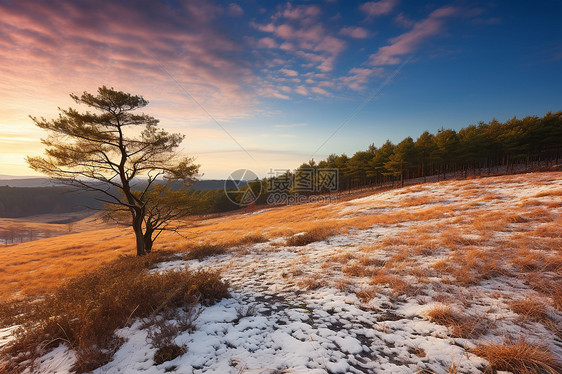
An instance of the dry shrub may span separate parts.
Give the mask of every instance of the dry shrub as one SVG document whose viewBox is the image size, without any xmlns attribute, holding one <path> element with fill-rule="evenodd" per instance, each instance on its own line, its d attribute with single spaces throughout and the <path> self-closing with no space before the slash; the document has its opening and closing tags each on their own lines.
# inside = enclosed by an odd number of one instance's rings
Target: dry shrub
<svg viewBox="0 0 562 374">
<path fill-rule="evenodd" d="M 184 257 L 185 259 L 190 260 L 196 259 L 201 260 L 206 258 L 223 254 L 227 252 L 227 246 L 223 244 L 206 244 L 204 243 L 187 248 L 187 253 Z"/>
<path fill-rule="evenodd" d="M 157 313 L 165 308 L 191 305 L 195 299 L 210 304 L 228 295 L 227 284 L 221 281 L 219 272 L 200 271 L 196 272 L 184 271 L 162 273 L 149 271 L 163 257 L 163 253 L 155 253 L 144 257 L 124 257 L 89 273 L 68 280 L 52 295 L 28 305 L 26 313 L 15 317 L 15 322 L 21 326 L 16 334 L 16 340 L 7 347 L 6 352 L 12 359 L 9 363 L 9 370 L 17 372 L 23 369 L 20 364 L 26 360 L 34 358 L 44 353 L 44 349 L 53 348 L 63 342 L 76 350 L 78 359 L 74 369 L 80 372 L 90 371 L 108 362 L 119 345 L 119 341 L 114 334 L 115 330 L 123 327 L 133 318 L 138 317 L 143 318 Z"/>
<path fill-rule="evenodd" d="M 528 298 L 511 302 L 509 306 L 512 311 L 520 315 L 525 319 L 529 319 L 535 321 L 543 322 L 547 322 L 549 318 L 546 307 L 542 302 Z"/>
<path fill-rule="evenodd" d="M 152 346 L 157 349 L 153 358 L 156 365 L 159 365 L 166 361 L 170 361 L 187 352 L 186 347 L 181 347 L 174 343 L 175 337 L 180 333 L 180 327 L 164 318 L 153 318 L 149 320 L 151 322 L 148 328 L 148 332 L 147 336 L 150 341 Z"/>
<path fill-rule="evenodd" d="M 543 374 L 547 373 L 552 374 L 561 373 L 562 367 L 556 360 L 554 356 L 546 346 L 538 345 L 521 340 L 516 342 L 508 342 L 504 344 L 490 344 L 480 345 L 471 350 L 470 352 L 485 359 L 489 362 L 490 366 L 486 372 L 489 373 L 494 373 L 499 370 L 506 371 L 516 374 Z"/>
<path fill-rule="evenodd" d="M 317 227 L 303 234 L 294 235 L 286 239 L 286 246 L 304 246 L 314 242 L 324 241 L 337 232 L 334 228 L 330 227 Z"/>
<path fill-rule="evenodd" d="M 236 246 L 243 245 L 260 243 L 264 243 L 270 240 L 267 238 L 262 234 L 250 234 L 245 236 L 244 236 L 238 240 L 237 240 L 235 244 Z"/>
<path fill-rule="evenodd" d="M 185 347 L 181 347 L 175 344 L 166 345 L 158 348 L 154 355 L 154 361 L 157 366 L 165 362 L 170 361 L 181 355 L 185 354 L 187 351 Z"/>
</svg>

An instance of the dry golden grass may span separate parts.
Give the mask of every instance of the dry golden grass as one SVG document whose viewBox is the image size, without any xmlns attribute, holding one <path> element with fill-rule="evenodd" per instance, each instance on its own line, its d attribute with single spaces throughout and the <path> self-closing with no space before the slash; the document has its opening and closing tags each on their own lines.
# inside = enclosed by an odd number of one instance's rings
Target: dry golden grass
<svg viewBox="0 0 562 374">
<path fill-rule="evenodd" d="M 441 202 L 441 200 L 431 196 L 425 196 L 413 197 L 400 200 L 398 204 L 398 206 L 403 207 L 412 207 L 429 204 L 435 204 Z M 411 192 L 413 191 L 409 191 L 407 192 Z"/>
<path fill-rule="evenodd" d="M 376 287 L 367 287 L 363 286 L 359 290 L 355 292 L 360 301 L 364 303 L 367 303 L 376 297 L 377 289 Z"/>
<path fill-rule="evenodd" d="M 304 246 L 314 242 L 323 241 L 327 240 L 331 236 L 335 235 L 338 231 L 334 227 L 328 226 L 318 226 L 302 234 L 297 234 L 290 237 L 286 239 L 286 245 L 291 246 Z"/>
<path fill-rule="evenodd" d="M 108 263 L 122 255 L 134 253 L 134 237 L 129 227 L 114 227 L 72 234 L 9 246 L 0 250 L 0 262 L 3 266 L 0 270 L 0 298 L 4 299 L 18 297 L 46 295 L 51 292 L 66 279 Z M 319 227 L 338 227 L 335 219 L 328 219 L 318 222 L 316 218 L 330 215 L 331 207 L 317 203 L 296 206 L 275 208 L 263 213 L 249 216 L 238 214 L 231 214 L 216 218 L 199 220 L 195 218 L 189 218 L 186 222 L 188 228 L 182 230 L 182 235 L 190 239 L 182 238 L 172 233 L 163 233 L 155 244 L 154 251 L 165 250 L 185 251 L 201 244 L 211 243 L 215 246 L 227 248 L 264 241 L 272 238 L 304 231 L 312 231 Z M 253 235 L 246 234 L 248 227 L 252 228 Z M 204 237 L 204 243 L 198 243 Z M 328 209 L 318 209 L 324 206 Z"/>
<path fill-rule="evenodd" d="M 332 262 L 344 264 L 347 263 L 355 258 L 355 256 L 351 253 L 347 252 L 339 251 L 330 256 L 329 261 Z"/>
<path fill-rule="evenodd" d="M 378 273 L 380 266 L 384 266 L 384 262 L 377 261 L 373 262 L 373 265 L 367 265 L 359 261 L 355 260 L 342 267 L 342 271 L 344 275 L 355 277 L 370 277 Z"/>
<path fill-rule="evenodd" d="M 493 344 L 479 345 L 470 352 L 485 359 L 489 362 L 490 366 L 486 373 L 494 373 L 499 370 L 508 371 L 514 374 L 556 374 L 562 372 L 562 367 L 547 347 L 520 340 L 520 341 L 503 344 Z"/>
<path fill-rule="evenodd" d="M 484 249 L 468 246 L 463 250 L 459 250 L 445 258 L 434 262 L 431 267 L 439 273 L 443 275 L 448 275 L 453 276 L 457 283 L 463 286 L 467 286 L 479 283 L 483 280 L 505 275 L 509 275 L 509 271 L 504 264 L 501 252 L 489 248 Z"/>
<path fill-rule="evenodd" d="M 541 302 L 537 300 L 527 297 L 527 298 L 519 300 L 514 301 L 509 304 L 511 310 L 516 313 L 520 315 L 524 320 L 529 320 L 547 323 L 550 319 L 548 315 L 546 306 Z"/>
<path fill-rule="evenodd" d="M 468 338 L 472 339 L 477 338 L 486 332 L 490 329 L 491 323 L 484 317 L 480 317 L 472 315 L 466 315 L 461 313 L 448 305 L 437 305 L 426 312 L 426 314 L 432 322 L 449 327 L 453 335 L 463 338 Z"/>
<path fill-rule="evenodd" d="M 298 286 L 303 289 L 308 290 L 314 290 L 328 285 L 326 279 L 322 279 L 321 277 L 317 275 L 312 275 L 314 276 L 307 276 L 303 278 L 300 279 L 297 283 Z"/>
<path fill-rule="evenodd" d="M 562 197 L 562 189 L 554 189 L 556 190 L 551 190 L 545 191 L 538 193 L 532 197 L 538 198 L 543 197 Z"/>
<path fill-rule="evenodd" d="M 561 230 L 561 219 L 545 205 L 558 196 L 555 189 L 553 195 L 546 191 L 533 199 L 541 203 L 523 208 L 515 204 L 507 211 L 484 210 L 475 207 L 473 199 L 484 198 L 492 202 L 499 197 L 483 193 L 488 183 L 523 181 L 522 176 L 508 176 L 500 178 L 442 182 L 438 184 L 426 184 L 403 189 L 404 199 L 391 204 L 383 201 L 375 203 L 381 206 L 391 206 L 394 210 L 386 214 L 370 213 L 342 218 L 339 212 L 344 206 L 368 206 L 368 202 L 357 204 L 351 201 L 330 205 L 314 203 L 295 206 L 270 208 L 252 215 L 232 213 L 205 219 L 195 217 L 185 221 L 188 227 L 181 232 L 187 239 L 168 233 L 162 234 L 156 243 L 154 251 L 165 249 L 187 252 L 191 249 L 209 245 L 226 250 L 280 237 L 290 237 L 297 233 L 321 231 L 325 228 L 336 228 L 340 233 L 351 227 L 361 229 L 375 226 L 393 226 L 414 222 L 409 230 L 401 232 L 399 236 L 368 245 L 360 249 L 363 254 L 382 250 L 388 253 L 389 263 L 385 265 L 388 277 L 400 277 L 409 273 L 420 279 L 424 278 L 423 272 L 412 271 L 417 268 L 411 258 L 446 254 L 450 250 L 457 252 L 469 251 L 468 255 L 450 255 L 447 261 L 437 261 L 429 271 L 462 278 L 459 284 L 473 284 L 484 278 L 504 274 L 506 260 L 516 269 L 520 265 L 529 267 L 528 275 L 545 268 L 555 272 L 559 270 L 562 247 Z M 14 296 L 43 295 L 53 291 L 64 279 L 77 275 L 127 254 L 134 253 L 134 239 L 128 227 L 100 229 L 10 246 L 0 251 L 0 297 L 5 299 Z M 532 224 L 539 224 L 532 231 L 521 236 L 520 243 L 509 239 L 497 244 L 506 250 L 500 255 L 493 254 L 488 262 L 488 253 L 470 255 L 471 246 L 497 245 L 488 239 L 490 234 L 517 225 L 512 237 Z M 408 193 L 434 188 L 434 186 L 447 186 L 452 192 L 464 197 L 466 201 L 458 204 L 440 205 L 439 198 L 408 198 Z M 529 248 L 551 252 L 548 256 L 537 258 L 538 264 L 528 257 L 526 266 L 513 257 L 524 243 L 529 243 Z M 333 263 L 347 264 L 355 257 L 361 266 L 366 267 L 365 274 L 370 274 L 370 266 L 376 267 L 383 264 L 368 264 L 369 259 L 356 253 L 349 255 L 334 256 Z M 525 180 L 540 185 L 561 177 L 562 173 L 525 175 Z M 530 283 L 538 289 L 546 289 L 544 277 L 536 273 Z M 402 283 L 389 279 L 396 289 L 408 289 Z M 325 240 L 329 235 L 315 235 L 311 240 Z M 558 294 L 550 290 L 547 296 L 556 299 Z M 437 202 L 433 206 L 424 207 L 419 205 Z M 253 234 L 247 235 L 249 227 Z"/>
<path fill-rule="evenodd" d="M 95 231 L 68 235 L 19 244 L 5 248 L 0 253 L 0 261 L 3 269 L 0 273 L 0 297 L 43 295 L 52 291 L 65 279 L 83 273 L 117 258 L 121 255 L 133 253 L 134 239 L 132 235 L 124 234 L 121 229 L 106 229 Z"/>
<path fill-rule="evenodd" d="M 93 271 L 68 280 L 52 294 L 40 300 L 18 303 L 17 308 L 2 306 L 2 323 L 9 322 L 20 326 L 14 341 L 9 344 L 5 351 L 12 359 L 8 361 L 8 371 L 13 372 L 20 372 L 29 365 L 27 361 L 48 347 L 56 347 L 60 342 L 64 342 L 75 349 L 77 357 L 75 369 L 78 373 L 90 371 L 106 363 L 120 344 L 119 340 L 113 333 L 116 329 L 124 327 L 131 318 L 141 318 L 151 316 L 168 307 L 187 307 L 198 301 L 209 304 L 228 296 L 227 285 L 221 281 L 219 273 L 206 271 L 192 272 L 188 271 L 159 273 L 148 271 L 160 262 L 171 258 L 175 254 L 161 251 L 141 258 L 132 256 L 123 257 Z"/>
</svg>

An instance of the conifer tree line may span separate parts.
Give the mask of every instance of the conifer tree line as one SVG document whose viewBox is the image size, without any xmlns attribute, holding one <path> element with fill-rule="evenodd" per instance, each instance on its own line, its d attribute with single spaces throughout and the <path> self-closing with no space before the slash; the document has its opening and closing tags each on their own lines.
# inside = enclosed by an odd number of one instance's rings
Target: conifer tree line
<svg viewBox="0 0 562 374">
<path fill-rule="evenodd" d="M 549 112 L 542 117 L 528 116 L 521 119 L 513 118 L 503 123 L 494 119 L 487 123 L 483 122 L 468 126 L 458 131 L 451 129 L 441 129 L 435 134 L 425 131 L 415 140 L 409 136 L 397 144 L 387 140 L 380 148 L 370 144 L 367 150 L 357 152 L 352 156 L 332 154 L 320 162 L 312 160 L 303 164 L 295 171 L 310 169 L 335 168 L 339 170 L 339 190 L 387 184 L 403 185 L 407 179 L 434 177 L 441 178 L 516 172 L 523 170 L 533 170 L 558 164 L 562 155 L 562 111 L 554 113 Z"/>
</svg>

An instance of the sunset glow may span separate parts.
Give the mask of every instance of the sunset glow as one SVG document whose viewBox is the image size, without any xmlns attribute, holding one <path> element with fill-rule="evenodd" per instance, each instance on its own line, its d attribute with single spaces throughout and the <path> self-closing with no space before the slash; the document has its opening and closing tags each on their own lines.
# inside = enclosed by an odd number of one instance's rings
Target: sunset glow
<svg viewBox="0 0 562 374">
<path fill-rule="evenodd" d="M 27 116 L 57 117 L 57 107 L 75 106 L 68 94 L 94 90 L 102 85 L 141 95 L 151 102 L 146 111 L 161 120 L 161 127 L 187 135 L 182 151 L 196 157 L 206 178 L 226 178 L 231 171 L 245 166 L 264 176 L 272 168 L 294 168 L 311 158 L 320 159 L 331 153 L 355 153 L 372 143 L 379 147 L 387 138 L 393 141 L 446 127 L 456 129 L 495 117 L 502 121 L 514 116 L 539 115 L 560 109 L 562 78 L 560 72 L 560 4 L 554 1 L 502 3 L 488 6 L 488 2 L 435 2 L 428 6 L 416 1 L 385 0 L 369 2 L 319 1 L 275 3 L 265 2 L 132 1 L 114 2 L 60 0 L 44 2 L 0 0 L 0 175 L 35 175 L 25 164 L 24 157 L 42 153 L 41 133 Z"/>
</svg>

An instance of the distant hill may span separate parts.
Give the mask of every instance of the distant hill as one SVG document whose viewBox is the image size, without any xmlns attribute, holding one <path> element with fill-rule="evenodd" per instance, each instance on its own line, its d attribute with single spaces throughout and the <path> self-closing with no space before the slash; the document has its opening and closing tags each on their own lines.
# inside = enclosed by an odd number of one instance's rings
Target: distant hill
<svg viewBox="0 0 562 374">
<path fill-rule="evenodd" d="M 41 214 L 49 214 L 74 212 L 84 210 L 88 207 L 95 208 L 101 208 L 102 204 L 95 199 L 101 195 L 93 193 L 77 192 L 68 187 L 55 186 L 45 187 L 18 187 L 0 186 L 0 217 L 5 218 L 17 218 Z"/>
<path fill-rule="evenodd" d="M 10 175 L 0 174 L 0 180 L 13 179 L 31 179 L 36 178 L 38 177 L 28 176 L 16 176 Z"/>
<path fill-rule="evenodd" d="M 102 203 L 96 199 L 104 197 L 101 193 L 78 191 L 68 186 L 55 185 L 47 178 L 26 178 L 22 179 L 6 179 L 0 180 L 0 218 L 20 218 L 34 215 L 76 212 L 90 208 L 99 209 L 103 207 Z M 227 188 L 236 188 L 235 181 L 215 180 L 203 180 L 196 183 L 192 186 L 188 187 L 194 200 L 194 211 L 201 213 L 207 213 L 233 209 L 237 207 L 228 202 L 223 191 L 226 182 Z M 172 188 L 176 190 L 186 187 L 180 182 L 171 183 Z M 143 184 L 139 183 L 136 187 L 138 189 L 143 188 Z"/>
<path fill-rule="evenodd" d="M 6 175 L 0 175 L 0 186 L 17 187 L 53 187 L 58 185 L 52 182 L 49 178 L 39 177 L 17 177 Z M 232 180 L 224 181 L 226 180 L 200 180 L 193 185 L 188 187 L 189 189 L 196 190 L 212 190 L 223 189 L 226 181 L 227 184 L 227 188 L 237 188 Z M 184 188 L 184 185 L 180 182 L 176 182 L 171 184 L 174 189 Z M 241 185 L 245 185 L 244 181 Z"/>
<path fill-rule="evenodd" d="M 43 187 L 56 186 L 49 178 L 35 177 L 25 177 L 19 178 L 1 175 L 0 176 L 0 186 L 19 187 Z"/>
</svg>

